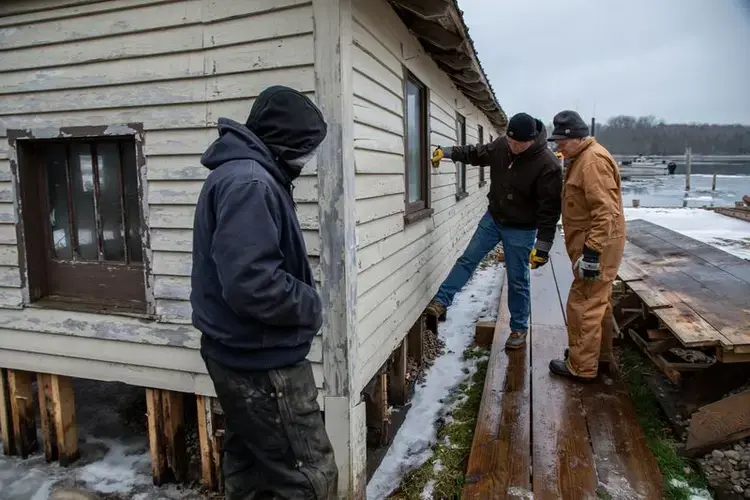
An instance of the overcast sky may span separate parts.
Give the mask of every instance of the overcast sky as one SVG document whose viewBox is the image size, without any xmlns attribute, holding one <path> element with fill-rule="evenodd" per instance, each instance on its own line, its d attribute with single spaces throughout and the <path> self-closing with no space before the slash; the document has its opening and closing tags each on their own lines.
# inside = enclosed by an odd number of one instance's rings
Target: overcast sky
<svg viewBox="0 0 750 500">
<path fill-rule="evenodd" d="M 524 110 L 550 124 L 555 112 L 567 108 L 575 109 L 589 122 L 594 110 L 598 122 L 619 114 L 656 116 L 670 122 L 750 123 L 750 0 L 462 0 L 458 0 L 480 59 L 499 101 L 509 116 Z"/>
</svg>

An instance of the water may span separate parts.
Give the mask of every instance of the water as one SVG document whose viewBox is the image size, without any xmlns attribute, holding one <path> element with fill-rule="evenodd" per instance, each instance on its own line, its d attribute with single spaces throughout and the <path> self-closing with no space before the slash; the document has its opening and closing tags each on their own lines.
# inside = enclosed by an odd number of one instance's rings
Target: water
<svg viewBox="0 0 750 500">
<path fill-rule="evenodd" d="M 735 202 L 741 201 L 743 196 L 750 193 L 750 175 L 717 175 L 716 190 L 712 191 L 712 175 L 702 174 L 691 174 L 691 191 L 685 192 L 685 175 L 672 175 L 622 181 L 623 206 L 628 207 L 632 206 L 633 199 L 639 200 L 641 207 L 699 207 L 734 206 Z"/>
</svg>

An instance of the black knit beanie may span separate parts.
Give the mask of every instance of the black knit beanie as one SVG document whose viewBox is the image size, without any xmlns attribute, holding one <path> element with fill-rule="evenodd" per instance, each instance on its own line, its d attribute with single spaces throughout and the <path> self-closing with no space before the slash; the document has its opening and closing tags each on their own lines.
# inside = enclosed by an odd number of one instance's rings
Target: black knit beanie
<svg viewBox="0 0 750 500">
<path fill-rule="evenodd" d="M 537 136 L 538 133 L 536 121 L 533 117 L 525 113 L 518 113 L 511 118 L 508 124 L 507 131 L 507 136 L 517 141 L 524 142 L 534 140 Z"/>
</svg>

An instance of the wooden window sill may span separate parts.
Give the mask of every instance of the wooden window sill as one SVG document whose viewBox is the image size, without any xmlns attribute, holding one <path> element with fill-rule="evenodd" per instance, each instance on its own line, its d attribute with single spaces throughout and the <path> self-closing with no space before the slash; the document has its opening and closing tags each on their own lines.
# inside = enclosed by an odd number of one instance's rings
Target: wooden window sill
<svg viewBox="0 0 750 500">
<path fill-rule="evenodd" d="M 458 193 L 456 195 L 456 200 L 457 202 L 462 200 L 468 197 L 469 195 L 469 193 L 465 191 L 464 192 Z"/>
<path fill-rule="evenodd" d="M 66 297 L 46 297 L 26 305 L 29 308 L 62 310 L 73 312 L 79 312 L 132 317 L 135 318 L 149 320 L 157 320 L 156 316 L 147 314 L 145 304 L 124 305 L 104 302 L 105 301 L 96 302 Z"/>
<path fill-rule="evenodd" d="M 426 219 L 430 217 L 434 214 L 434 209 L 430 208 L 423 209 L 413 212 L 409 213 L 404 216 L 404 221 L 406 225 L 412 224 L 421 220 Z"/>
<path fill-rule="evenodd" d="M 480 181 L 479 183 L 479 187 L 481 188 L 487 185 L 487 181 Z"/>
</svg>

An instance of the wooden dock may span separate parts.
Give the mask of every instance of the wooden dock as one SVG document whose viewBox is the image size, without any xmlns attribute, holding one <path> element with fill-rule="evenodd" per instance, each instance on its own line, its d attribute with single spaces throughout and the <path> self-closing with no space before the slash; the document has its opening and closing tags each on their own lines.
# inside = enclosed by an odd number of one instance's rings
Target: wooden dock
<svg viewBox="0 0 750 500">
<path fill-rule="evenodd" d="M 531 326 L 527 348 L 507 353 L 502 349 L 508 333 L 507 286 L 503 289 L 483 394 L 462 499 L 593 499 L 606 497 L 605 492 L 612 498 L 662 499 L 662 479 L 656 462 L 647 445 L 625 386 L 618 380 L 607 377 L 590 384 L 579 384 L 551 375 L 548 370 L 549 360 L 563 357 L 567 342 L 564 306 L 573 276 L 570 262 L 559 237 L 552 249 L 550 264 L 532 272 L 532 301 Z"/>
<path fill-rule="evenodd" d="M 697 407 L 690 420 L 686 452 L 696 455 L 750 435 L 750 390 L 723 399 L 725 393 L 748 381 L 750 362 L 750 261 L 738 257 L 660 226 L 641 220 L 628 222 L 625 255 L 618 274 L 625 286 L 616 301 L 615 316 L 620 331 L 630 337 L 676 387 L 681 399 L 689 401 L 689 407 Z"/>
</svg>

